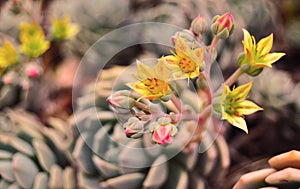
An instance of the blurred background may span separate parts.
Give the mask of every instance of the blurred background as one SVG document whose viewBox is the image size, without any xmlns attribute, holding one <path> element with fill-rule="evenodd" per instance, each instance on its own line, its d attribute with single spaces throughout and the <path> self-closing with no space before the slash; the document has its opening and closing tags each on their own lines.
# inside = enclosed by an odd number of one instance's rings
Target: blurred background
<svg viewBox="0 0 300 189">
<path fill-rule="evenodd" d="M 230 11 L 233 16 L 236 27 L 230 38 L 219 44 L 217 61 L 222 69 L 225 79 L 237 68 L 237 59 L 243 48 L 241 41 L 243 40 L 242 28 L 246 28 L 257 40 L 274 32 L 274 45 L 272 51 L 286 52 L 285 56 L 276 63 L 272 69 L 265 69 L 258 78 L 250 78 L 254 83 L 250 96 L 256 103 L 263 107 L 263 111 L 247 117 L 250 134 L 246 135 L 239 130 L 234 128 L 226 129 L 224 136 L 229 147 L 230 159 L 230 167 L 223 177 L 225 185 L 223 188 L 230 188 L 239 176 L 244 173 L 261 168 L 266 166 L 266 160 L 274 155 L 294 149 L 300 151 L 300 64 L 299 60 L 300 46 L 300 0 L 220 0 L 216 1 L 210 0 L 93 0 L 86 1 L 80 0 L 75 1 L 69 0 L 42 0 L 42 27 L 47 28 L 50 22 L 50 18 L 55 15 L 61 16 L 66 15 L 70 16 L 71 21 L 79 25 L 80 29 L 75 37 L 62 43 L 52 42 L 51 47 L 42 57 L 43 76 L 33 81 L 30 89 L 25 91 L 19 86 L 7 86 L 2 82 L 0 86 L 0 107 L 2 112 L 10 108 L 23 108 L 37 116 L 41 122 L 46 124 L 48 119 L 54 116 L 67 121 L 74 111 L 72 104 L 72 90 L 76 69 L 88 49 L 99 39 L 106 34 L 120 27 L 135 23 L 146 22 L 160 22 L 175 25 L 179 27 L 188 29 L 192 20 L 200 13 L 210 25 L 213 16 Z M 27 7 L 37 1 L 21 0 L 1 0 L 0 25 L 0 40 L 7 39 L 14 43 L 18 43 L 19 25 L 29 20 L 28 16 L 20 13 L 21 8 L 25 3 Z M 168 54 L 168 49 L 153 45 L 140 44 L 129 47 L 117 53 L 107 64 L 101 61 L 101 52 L 96 53 L 92 60 L 99 64 L 106 64 L 105 69 L 118 65 L 129 65 L 138 58 L 145 57 L 158 57 L 164 54 Z M 83 88 L 91 82 L 87 79 L 77 84 Z M 209 43 L 212 38 L 212 34 L 207 34 L 204 39 Z M 249 79 L 247 76 L 240 78 L 239 82 L 243 83 Z M 145 35 L 135 35 L 137 41 Z M 85 95 L 85 91 L 80 91 L 81 95 Z"/>
</svg>

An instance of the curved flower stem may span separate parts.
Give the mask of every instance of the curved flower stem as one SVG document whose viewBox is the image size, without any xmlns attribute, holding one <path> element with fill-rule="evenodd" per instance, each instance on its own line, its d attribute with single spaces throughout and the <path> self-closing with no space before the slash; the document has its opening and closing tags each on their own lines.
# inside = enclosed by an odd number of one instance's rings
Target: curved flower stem
<svg viewBox="0 0 300 189">
<path fill-rule="evenodd" d="M 244 72 L 240 69 L 242 68 L 238 68 L 224 83 L 225 84 L 229 86 L 231 86 L 236 80 L 237 82 L 237 80 Z"/>
<path fill-rule="evenodd" d="M 136 101 L 135 103 L 135 107 L 136 107 L 142 110 L 146 113 L 151 113 L 150 110 L 150 106 L 148 106 L 140 102 Z"/>
<path fill-rule="evenodd" d="M 210 46 L 209 53 L 212 54 L 214 47 L 215 49 L 219 40 L 219 37 L 218 39 L 215 35 L 212 41 Z"/>
<path fill-rule="evenodd" d="M 171 100 L 174 105 L 180 114 L 181 111 L 182 113 L 182 108 L 181 103 L 178 97 L 175 96 L 175 94 L 172 94 Z"/>
</svg>

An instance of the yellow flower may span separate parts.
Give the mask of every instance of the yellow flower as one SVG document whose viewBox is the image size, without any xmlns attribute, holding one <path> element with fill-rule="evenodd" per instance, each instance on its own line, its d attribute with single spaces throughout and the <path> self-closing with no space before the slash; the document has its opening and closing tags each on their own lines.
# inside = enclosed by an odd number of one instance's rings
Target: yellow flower
<svg viewBox="0 0 300 189">
<path fill-rule="evenodd" d="M 189 47 L 181 37 L 177 37 L 175 41 L 175 45 L 176 55 L 175 53 L 171 51 L 174 54 L 165 57 L 165 61 L 168 63 L 168 67 L 173 71 L 173 78 L 175 79 L 194 78 L 198 76 L 200 71 L 204 69 L 203 59 L 204 57 L 204 48 L 198 48 L 194 49 Z"/>
<path fill-rule="evenodd" d="M 248 66 L 244 66 L 244 71 L 250 75 L 255 76 L 259 74 L 262 70 L 265 67 L 269 67 L 271 68 L 273 63 L 274 63 L 278 60 L 283 56 L 286 54 L 281 52 L 276 52 L 270 53 L 270 51 L 273 45 L 273 33 L 268 36 L 262 39 L 256 44 L 255 38 L 249 34 L 248 30 L 243 29 L 244 36 L 244 40 L 242 42 L 244 46 L 244 52 L 241 56 L 239 60 L 239 66 L 246 65 Z"/>
<path fill-rule="evenodd" d="M 78 33 L 79 29 L 79 27 L 77 24 L 73 24 L 69 22 L 69 17 L 63 17 L 65 18 L 58 20 L 60 19 L 54 18 L 52 21 L 52 35 L 53 39 L 64 40 L 68 39 L 74 36 Z"/>
<path fill-rule="evenodd" d="M 22 24 L 20 28 L 20 35 L 21 47 L 21 51 L 25 54 L 33 58 L 37 57 L 41 55 L 48 50 L 50 46 L 50 42 L 45 39 L 45 35 L 43 31 L 40 26 L 36 23 L 32 22 L 34 23 L 28 24 Z"/>
<path fill-rule="evenodd" d="M 23 42 L 28 40 L 32 38 L 44 38 L 45 36 L 44 32 L 41 27 L 40 27 L 38 23 L 33 22 L 29 24 L 27 23 L 25 23 L 21 24 L 20 29 L 20 41 Z"/>
<path fill-rule="evenodd" d="M 137 76 L 139 80 L 140 81 L 129 83 L 127 85 L 136 92 L 140 94 L 145 98 L 150 100 L 165 99 L 164 97 L 166 97 L 170 95 L 172 91 L 170 87 L 168 82 L 169 76 L 169 72 L 166 66 L 163 58 L 160 58 L 157 63 L 155 69 L 153 69 L 148 66 L 137 60 Z"/>
<path fill-rule="evenodd" d="M 17 63 L 18 59 L 18 54 L 16 50 L 13 45 L 6 41 L 4 41 L 1 48 L 0 49 L 0 71 L 5 69 L 10 66 L 16 63 Z"/>
<path fill-rule="evenodd" d="M 262 108 L 258 106 L 254 103 L 252 101 L 246 100 L 248 94 L 252 86 L 252 82 L 247 83 L 247 84 L 240 86 L 236 88 L 231 91 L 228 85 L 223 84 L 222 88 L 221 103 L 221 111 L 222 115 L 221 119 L 226 120 L 231 124 L 243 130 L 247 133 L 248 133 L 248 131 L 246 123 L 244 119 L 244 115 L 248 115 L 260 110 L 264 110 Z"/>
</svg>

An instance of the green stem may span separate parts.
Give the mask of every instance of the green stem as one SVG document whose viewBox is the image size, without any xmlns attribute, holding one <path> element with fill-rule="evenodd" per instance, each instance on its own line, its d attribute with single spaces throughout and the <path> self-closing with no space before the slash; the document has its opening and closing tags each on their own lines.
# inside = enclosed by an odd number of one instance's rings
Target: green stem
<svg viewBox="0 0 300 189">
<path fill-rule="evenodd" d="M 238 68 L 224 83 L 225 84 L 229 86 L 231 86 L 236 80 L 237 82 L 237 80 L 244 72 L 240 69 L 242 68 Z"/>
</svg>

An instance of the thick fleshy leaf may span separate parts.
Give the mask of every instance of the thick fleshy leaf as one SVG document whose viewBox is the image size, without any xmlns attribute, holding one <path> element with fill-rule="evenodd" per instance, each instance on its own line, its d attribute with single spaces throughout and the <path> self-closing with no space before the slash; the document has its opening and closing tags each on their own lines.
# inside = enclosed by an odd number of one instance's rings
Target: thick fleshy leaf
<svg viewBox="0 0 300 189">
<path fill-rule="evenodd" d="M 74 168 L 68 167 L 66 167 L 63 171 L 63 187 L 66 189 L 71 189 L 76 188 L 76 184 L 75 173 L 73 169 Z"/>
<path fill-rule="evenodd" d="M 4 160 L 0 161 L 0 173 L 1 177 L 2 177 L 6 180 L 10 182 L 13 182 L 15 180 L 12 164 L 13 163 L 9 160 L 5 160 L 3 161 Z"/>
<path fill-rule="evenodd" d="M 30 144 L 24 140 L 15 136 L 7 134 L 0 134 L 0 143 L 3 143 L 11 146 L 16 149 L 16 150 L 21 152 L 29 156 L 33 156 L 34 155 L 34 151 Z"/>
<path fill-rule="evenodd" d="M 122 151 L 119 156 L 119 161 L 120 165 L 129 168 L 142 168 L 146 167 L 150 165 L 151 159 L 148 155 L 143 148 L 142 144 L 140 140 L 132 140 Z"/>
<path fill-rule="evenodd" d="M 101 173 L 104 176 L 102 177 L 108 178 L 118 176 L 120 174 L 120 170 L 118 166 L 100 158 L 99 157 L 94 155 L 92 159 L 96 167 Z"/>
<path fill-rule="evenodd" d="M 144 182 L 143 183 L 143 187 L 146 188 L 156 189 L 161 188 L 162 185 L 166 180 L 168 176 L 168 167 L 166 161 L 167 161 L 167 157 L 163 155 L 161 155 L 155 160 L 153 164 L 157 164 L 163 162 L 162 164 L 153 166 L 150 169 Z"/>
<path fill-rule="evenodd" d="M 12 162 L 13 168 L 15 175 L 16 180 L 21 187 L 26 188 L 31 188 L 33 184 L 35 178 L 38 173 L 38 169 L 37 167 L 31 159 L 21 153 L 16 153 L 13 157 Z"/>
<path fill-rule="evenodd" d="M 44 172 L 39 172 L 36 176 L 34 181 L 33 188 L 34 189 L 47 189 L 48 187 L 48 174 Z"/>
<path fill-rule="evenodd" d="M 7 189 L 21 189 L 18 184 L 19 183 L 14 183 L 10 185 Z"/>
<path fill-rule="evenodd" d="M 257 43 L 257 47 L 256 48 L 257 52 L 261 55 L 265 55 L 270 52 L 273 45 L 273 34 L 270 34 L 270 35 L 262 39 Z"/>
<path fill-rule="evenodd" d="M 13 154 L 10 152 L 4 150 L 0 150 L 0 160 L 2 160 L 11 159 Z"/>
<path fill-rule="evenodd" d="M 48 184 L 49 188 L 63 188 L 63 175 L 62 170 L 59 166 L 55 164 L 55 165 L 52 166 L 50 170 L 50 175 L 49 182 Z"/>
<path fill-rule="evenodd" d="M 3 179 L 1 179 L 0 182 L 0 188 L 3 189 L 7 189 L 9 186 L 11 184 Z"/>
<path fill-rule="evenodd" d="M 132 173 L 128 174 L 125 174 L 118 177 L 115 177 L 102 182 L 100 182 L 100 187 L 101 189 L 120 188 L 136 189 L 140 189 L 142 185 L 142 181 L 144 180 L 144 174 L 140 173 Z"/>
<path fill-rule="evenodd" d="M 174 163 L 172 164 L 170 164 L 169 167 L 170 168 L 169 173 L 168 179 L 166 183 L 162 188 L 179 189 L 186 189 L 188 188 L 188 184 L 189 180 L 188 179 L 188 175 L 186 171 L 180 166 Z"/>
<path fill-rule="evenodd" d="M 56 161 L 55 155 L 49 147 L 43 141 L 39 140 L 34 140 L 33 142 L 33 146 L 36 152 L 38 159 L 38 160 L 40 164 L 44 170 L 49 172 L 52 165 L 54 165 Z"/>
<path fill-rule="evenodd" d="M 92 162 L 92 158 L 93 152 L 91 149 L 91 147 L 86 144 L 91 144 L 93 138 L 86 133 L 84 133 L 77 139 L 73 152 L 73 156 L 77 161 L 78 165 L 82 171 L 88 174 L 93 174 L 97 172 Z M 85 137 L 85 141 L 84 139 Z"/>
<path fill-rule="evenodd" d="M 79 184 L 78 188 L 91 189 L 102 189 L 104 188 L 100 188 L 98 178 L 92 177 L 89 176 L 81 172 L 79 172 L 77 177 L 78 181 L 78 186 Z"/>
</svg>

